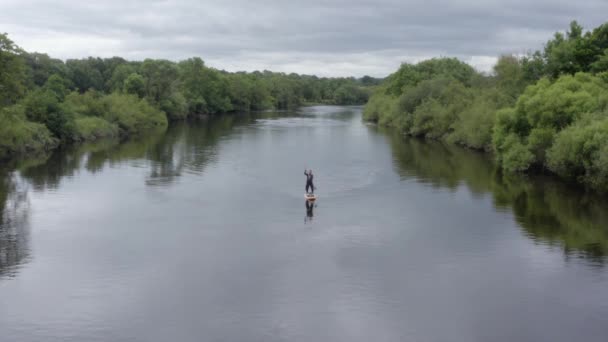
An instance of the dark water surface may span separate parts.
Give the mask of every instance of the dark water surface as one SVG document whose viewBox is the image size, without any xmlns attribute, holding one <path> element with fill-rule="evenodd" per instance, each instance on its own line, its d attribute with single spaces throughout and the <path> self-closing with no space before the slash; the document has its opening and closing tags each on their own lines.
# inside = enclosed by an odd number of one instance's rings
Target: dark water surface
<svg viewBox="0 0 608 342">
<path fill-rule="evenodd" d="M 363 124 L 359 107 L 312 107 L 293 113 L 229 116 L 189 125 L 180 125 L 142 140 L 118 144 L 110 142 L 60 151 L 46 159 L 28 161 L 0 172 L 0 341 L 590 341 L 608 341 L 608 204 L 604 198 L 578 191 L 551 180 L 501 176 L 487 156 L 457 148 L 405 138 Z M 303 197 L 305 181 L 303 168 L 313 168 L 320 198 L 315 207 L 306 207 Z"/>
</svg>

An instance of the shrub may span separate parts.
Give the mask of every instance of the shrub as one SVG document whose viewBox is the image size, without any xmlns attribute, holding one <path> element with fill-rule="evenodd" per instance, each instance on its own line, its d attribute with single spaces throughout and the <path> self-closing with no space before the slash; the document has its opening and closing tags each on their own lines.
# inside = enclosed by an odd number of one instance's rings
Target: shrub
<svg viewBox="0 0 608 342">
<path fill-rule="evenodd" d="M 49 130 L 42 124 L 30 122 L 26 120 L 21 106 L 15 105 L 4 109 L 0 111 L 0 122 L 3 122 L 0 126 L 0 158 L 4 158 L 13 155 L 22 154 L 30 152 L 38 152 L 50 149 L 57 145 L 58 140 L 54 138 Z"/>
<path fill-rule="evenodd" d="M 563 177 L 579 181 L 585 183 L 603 191 L 608 191 L 608 111 L 601 115 L 600 114 L 588 115 L 582 120 L 558 133 L 555 139 L 555 142 L 548 152 L 547 156 L 549 169 L 554 172 Z"/>
<path fill-rule="evenodd" d="M 167 126 L 167 119 L 164 113 L 152 106 L 144 99 L 139 99 L 137 96 L 114 93 L 103 98 L 104 104 L 107 110 L 103 115 L 104 119 L 112 123 L 116 124 L 119 128 L 121 135 L 128 135 L 137 134 L 143 131 L 154 128 Z"/>
<path fill-rule="evenodd" d="M 73 137 L 75 130 L 74 118 L 71 112 L 67 112 L 61 107 L 58 99 L 54 93 L 48 90 L 39 89 L 29 94 L 23 101 L 25 113 L 28 120 L 44 124 L 51 132 L 54 136 L 64 141 L 69 140 Z"/>
<path fill-rule="evenodd" d="M 492 149 L 492 132 L 495 121 L 498 104 L 487 96 L 477 96 L 469 107 L 462 111 L 453 125 L 453 131 L 448 140 L 455 143 L 476 149 L 482 149 L 488 151 Z"/>
<path fill-rule="evenodd" d="M 502 157 L 502 164 L 504 169 L 511 172 L 518 172 L 527 170 L 534 160 L 534 156 L 522 142 L 520 138 L 514 134 L 509 134 L 504 140 L 502 147 L 504 150 Z"/>
<path fill-rule="evenodd" d="M 105 104 L 102 100 L 103 96 L 101 93 L 93 90 L 89 90 L 83 94 L 77 92 L 73 92 L 67 95 L 64 102 L 62 104 L 64 111 L 74 113 L 75 115 L 79 115 L 101 117 L 104 113 L 106 111 Z"/>
<path fill-rule="evenodd" d="M 431 138 L 441 138 L 446 136 L 452 132 L 452 127 L 460 114 L 471 104 L 471 92 L 461 82 L 451 79 L 435 79 L 422 82 L 416 87 L 404 93 L 400 101 L 401 109 L 407 116 L 411 114 L 411 121 L 412 125 L 409 133 L 416 136 L 425 136 Z"/>
<path fill-rule="evenodd" d="M 365 107 L 363 113 L 363 118 L 367 121 L 375 122 L 377 123 L 385 116 L 392 114 L 393 108 L 396 104 L 398 98 L 385 94 L 384 89 L 378 89 L 371 97 L 369 101 Z"/>
<path fill-rule="evenodd" d="M 81 116 L 76 118 L 75 122 L 76 126 L 76 131 L 74 140 L 81 141 L 93 141 L 102 138 L 113 137 L 117 137 L 119 133 L 118 127 L 99 117 L 93 117 Z"/>
<path fill-rule="evenodd" d="M 123 93 L 134 95 L 142 99 L 145 95 L 145 79 L 140 75 L 136 73 L 132 73 L 125 79 L 123 89 Z"/>
<path fill-rule="evenodd" d="M 169 120 L 181 120 L 185 119 L 188 115 L 188 104 L 184 96 L 180 92 L 176 92 L 171 94 L 168 98 L 163 100 L 160 105 L 160 109 L 165 112 Z"/>
<path fill-rule="evenodd" d="M 553 144 L 556 134 L 590 113 L 604 110 L 608 105 L 608 86 L 599 78 L 588 74 L 580 73 L 574 76 L 566 75 L 553 82 L 543 78 L 535 85 L 528 87 L 518 100 L 515 108 L 500 112 L 494 130 L 494 146 L 499 161 L 510 160 L 511 165 L 502 164 L 505 169 L 516 169 L 520 171 L 525 171 L 532 166 L 547 167 L 546 154 Z M 529 152 L 520 158 L 514 158 L 515 151 L 509 151 L 514 148 L 521 152 L 523 146 Z M 513 144 L 505 139 L 513 134 L 518 138 L 519 144 Z M 523 161 L 529 162 L 527 167 Z M 517 159 L 517 163 L 512 162 Z"/>
</svg>

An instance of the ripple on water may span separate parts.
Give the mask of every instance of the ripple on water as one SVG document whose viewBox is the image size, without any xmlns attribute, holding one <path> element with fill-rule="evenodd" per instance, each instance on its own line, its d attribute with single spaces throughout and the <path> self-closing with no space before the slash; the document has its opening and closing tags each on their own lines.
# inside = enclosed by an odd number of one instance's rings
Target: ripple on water
<svg viewBox="0 0 608 342">
<path fill-rule="evenodd" d="M 291 118 L 269 119 L 261 119 L 257 120 L 255 125 L 258 129 L 267 130 L 272 130 L 294 128 L 306 128 L 329 127 L 338 127 L 347 125 L 347 122 L 329 118 L 318 118 L 312 119 L 304 117 L 295 117 Z"/>
</svg>

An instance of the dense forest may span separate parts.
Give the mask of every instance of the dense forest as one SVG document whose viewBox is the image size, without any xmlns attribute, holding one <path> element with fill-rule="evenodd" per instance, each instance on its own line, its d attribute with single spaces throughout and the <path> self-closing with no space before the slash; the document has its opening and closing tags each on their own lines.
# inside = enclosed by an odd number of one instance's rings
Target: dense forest
<svg viewBox="0 0 608 342">
<path fill-rule="evenodd" d="M 587 32 L 576 22 L 572 22 L 567 33 L 557 33 L 545 44 L 544 49 L 525 56 L 501 56 L 490 75 L 481 74 L 468 65 L 454 58 L 436 58 L 416 64 L 404 64 L 378 87 L 365 107 L 364 118 L 382 125 L 391 126 L 408 135 L 443 140 L 472 148 L 493 152 L 502 169 L 508 172 L 549 172 L 570 180 L 579 182 L 601 191 L 608 191 L 608 23 Z"/>
<path fill-rule="evenodd" d="M 149 129 L 166 127 L 172 120 L 181 120 L 191 116 L 272 109 L 289 109 L 308 104 L 362 104 L 367 101 L 371 87 L 378 84 L 380 80 L 367 76 L 360 78 L 321 78 L 314 76 L 278 73 L 266 71 L 229 73 L 209 67 L 199 58 L 191 58 L 177 63 L 167 60 L 128 61 L 120 57 L 59 60 L 40 53 L 29 53 L 16 46 L 5 33 L 0 35 L 0 158 L 51 149 L 61 144 L 93 140 L 109 137 L 124 137 L 140 133 Z"/>
</svg>

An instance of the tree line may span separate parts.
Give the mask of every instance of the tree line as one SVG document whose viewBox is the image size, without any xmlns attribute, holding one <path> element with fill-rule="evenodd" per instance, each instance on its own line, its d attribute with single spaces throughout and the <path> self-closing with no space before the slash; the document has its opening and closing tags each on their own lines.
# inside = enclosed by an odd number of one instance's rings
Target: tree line
<svg viewBox="0 0 608 342">
<path fill-rule="evenodd" d="M 436 58 L 416 64 L 404 64 L 378 87 L 365 107 L 364 119 L 393 127 L 408 135 L 441 140 L 494 153 L 502 169 L 508 172 L 549 172 L 603 191 L 608 191 L 608 23 L 586 32 L 575 20 L 565 33 L 558 32 L 545 44 L 544 49 L 524 56 L 501 56 L 490 75 L 479 73 L 468 65 L 454 58 Z"/>
<path fill-rule="evenodd" d="M 0 35 L 0 158 L 25 153 L 51 149 L 61 144 L 111 137 L 125 137 L 156 128 L 164 129 L 172 120 L 182 120 L 192 116 L 273 109 L 291 109 L 308 104 L 365 104 L 372 88 L 381 81 L 368 76 L 361 78 L 321 78 L 313 76 L 262 71 L 232 73 L 208 67 L 201 58 L 196 57 L 177 62 L 167 60 L 147 59 L 143 61 L 128 61 L 119 57 L 58 60 L 41 53 L 28 53 L 20 48 L 4 34 Z"/>
</svg>

